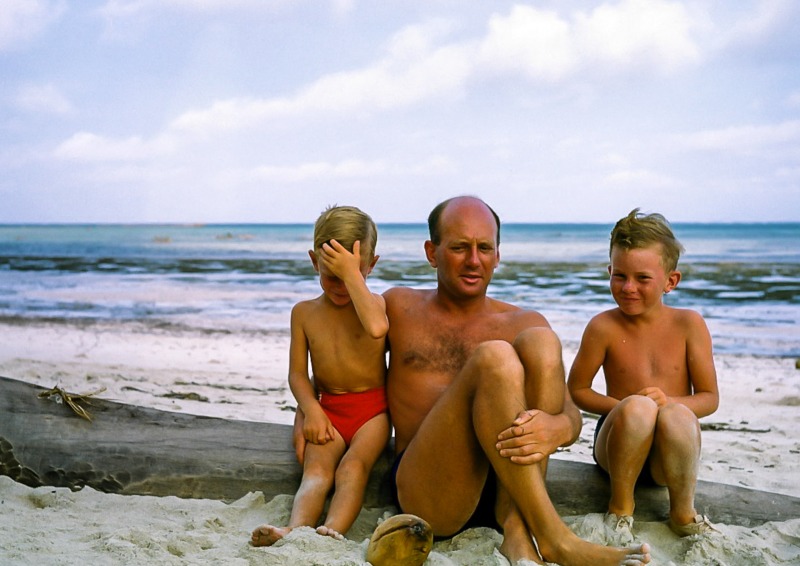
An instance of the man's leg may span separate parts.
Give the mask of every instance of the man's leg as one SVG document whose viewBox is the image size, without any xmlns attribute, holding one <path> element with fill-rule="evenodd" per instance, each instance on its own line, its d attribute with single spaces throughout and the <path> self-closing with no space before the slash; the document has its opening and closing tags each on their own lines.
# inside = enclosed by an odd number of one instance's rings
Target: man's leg
<svg viewBox="0 0 800 566">
<path fill-rule="evenodd" d="M 558 414 L 563 410 L 565 390 L 565 376 L 560 342 L 549 329 L 533 328 L 522 332 L 516 339 L 513 345 L 523 367 L 525 386 L 526 407 L 538 409 L 553 414 Z M 504 540 L 500 548 L 501 552 L 512 564 L 523 558 L 540 562 L 538 552 L 533 545 L 532 538 L 524 519 L 505 488 L 498 482 L 498 498 L 496 508 L 496 519 L 503 528 Z M 538 464 L 543 478 L 547 475 L 547 458 Z"/>
<path fill-rule="evenodd" d="M 526 406 L 524 369 L 514 348 L 505 341 L 486 342 L 478 347 L 456 379 L 442 396 L 426 418 L 415 437 L 406 450 L 398 470 L 397 481 L 400 501 L 404 511 L 416 514 L 429 521 L 437 534 L 452 534 L 462 526 L 475 507 L 486 475 L 488 459 L 531 532 L 537 538 L 543 558 L 566 566 L 645 563 L 649 561 L 646 547 L 628 550 L 608 548 L 588 543 L 575 535 L 561 520 L 548 496 L 539 466 L 518 465 L 500 456 L 496 448 L 497 437 Z"/>
</svg>

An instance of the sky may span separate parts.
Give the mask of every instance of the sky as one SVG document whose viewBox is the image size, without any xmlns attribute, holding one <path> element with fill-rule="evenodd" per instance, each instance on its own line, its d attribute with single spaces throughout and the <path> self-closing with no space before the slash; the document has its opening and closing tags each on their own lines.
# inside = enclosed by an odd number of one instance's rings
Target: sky
<svg viewBox="0 0 800 566">
<path fill-rule="evenodd" d="M 613 222 L 635 208 L 663 214 L 673 222 L 800 222 L 800 3 L 795 0 L 561 0 L 530 2 L 462 0 L 0 0 L 0 223 L 231 223 L 312 222 L 328 204 L 356 205 L 380 222 L 424 222 L 430 209 L 441 200 L 464 193 L 483 197 L 506 222 Z"/>
</svg>

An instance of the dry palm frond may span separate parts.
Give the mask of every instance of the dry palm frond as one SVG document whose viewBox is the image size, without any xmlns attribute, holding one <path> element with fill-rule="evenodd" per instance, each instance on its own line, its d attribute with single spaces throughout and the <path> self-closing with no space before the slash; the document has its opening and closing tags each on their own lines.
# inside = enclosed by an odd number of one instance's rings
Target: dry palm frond
<svg viewBox="0 0 800 566">
<path fill-rule="evenodd" d="M 78 416 L 92 422 L 92 415 L 83 407 L 79 404 L 80 400 L 90 404 L 89 398 L 105 391 L 107 389 L 104 387 L 92 392 L 83 394 L 73 394 L 67 392 L 59 386 L 56 386 L 51 389 L 39 393 L 38 398 L 52 397 L 55 396 L 58 403 L 63 402 L 75 412 Z"/>
</svg>

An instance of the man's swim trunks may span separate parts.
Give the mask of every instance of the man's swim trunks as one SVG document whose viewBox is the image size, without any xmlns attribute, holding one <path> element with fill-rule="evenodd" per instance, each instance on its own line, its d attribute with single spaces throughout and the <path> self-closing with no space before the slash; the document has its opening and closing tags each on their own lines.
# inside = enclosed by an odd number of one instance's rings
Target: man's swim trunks
<svg viewBox="0 0 800 566">
<path fill-rule="evenodd" d="M 462 532 L 467 529 L 479 527 L 488 527 L 496 530 L 502 533 L 502 529 L 496 520 L 494 508 L 497 496 L 497 479 L 494 471 L 491 467 L 490 469 L 477 506 L 472 515 L 462 527 L 459 532 Z M 402 513 L 402 508 L 400 504 L 397 486 L 396 477 L 399 466 L 403 453 L 401 452 L 396 458 L 389 475 L 390 489 L 394 504 Z M 434 537 L 438 540 L 451 537 Z"/>
<path fill-rule="evenodd" d="M 333 425 L 342 436 L 347 446 L 349 446 L 355 433 L 368 421 L 374 417 L 388 410 L 385 387 L 381 387 L 361 392 L 355 393 L 329 394 L 322 391 L 319 402 L 321 406 Z"/>
<path fill-rule="evenodd" d="M 658 485 L 653 478 L 650 471 L 649 459 L 646 460 L 642 470 L 637 480 L 637 484 L 645 486 L 656 486 Z M 600 466 L 597 458 L 595 450 L 597 443 L 597 439 L 602 426 L 608 415 L 606 414 L 599 417 L 594 433 L 594 442 L 592 452 L 593 458 L 598 467 L 607 474 L 607 471 Z"/>
</svg>

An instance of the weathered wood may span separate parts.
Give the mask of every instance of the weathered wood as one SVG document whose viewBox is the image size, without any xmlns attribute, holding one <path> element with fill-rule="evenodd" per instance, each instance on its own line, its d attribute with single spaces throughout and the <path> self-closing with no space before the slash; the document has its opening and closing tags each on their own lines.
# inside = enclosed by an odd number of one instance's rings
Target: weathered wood
<svg viewBox="0 0 800 566">
<path fill-rule="evenodd" d="M 0 377 L 0 473 L 30 486 L 52 485 L 77 489 L 86 486 L 112 493 L 234 500 L 252 491 L 262 491 L 266 498 L 297 491 L 301 474 L 291 443 L 291 427 L 284 425 L 238 421 L 163 411 L 95 398 L 86 406 L 94 418 L 93 423 L 79 417 L 66 406 L 37 396 L 45 389 L 21 381 Z M 749 526 L 769 521 L 800 517 L 800 499 L 732 486 L 700 481 L 696 499 L 698 510 L 709 515 L 714 521 Z M 605 511 L 609 495 L 608 480 L 596 466 L 552 458 L 548 474 L 548 490 L 561 515 L 574 515 Z M 668 504 L 664 488 L 637 488 L 637 520 L 665 520 Z M 390 501 L 385 479 L 391 462 L 388 450 L 373 470 L 365 500 L 367 506 L 387 505 Z"/>
</svg>

